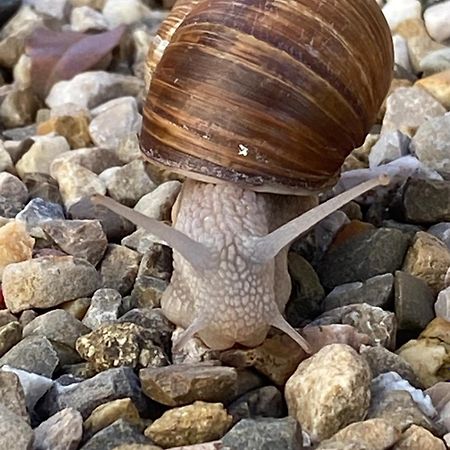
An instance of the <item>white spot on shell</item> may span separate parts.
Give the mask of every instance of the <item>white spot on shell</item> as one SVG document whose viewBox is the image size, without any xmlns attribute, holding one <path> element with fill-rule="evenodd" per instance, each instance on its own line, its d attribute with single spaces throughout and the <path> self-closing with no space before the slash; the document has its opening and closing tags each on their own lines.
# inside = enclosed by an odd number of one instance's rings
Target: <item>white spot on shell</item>
<svg viewBox="0 0 450 450">
<path fill-rule="evenodd" d="M 249 148 L 242 144 L 239 144 L 239 149 L 240 149 L 238 154 L 241 156 L 247 156 L 249 152 Z"/>
</svg>

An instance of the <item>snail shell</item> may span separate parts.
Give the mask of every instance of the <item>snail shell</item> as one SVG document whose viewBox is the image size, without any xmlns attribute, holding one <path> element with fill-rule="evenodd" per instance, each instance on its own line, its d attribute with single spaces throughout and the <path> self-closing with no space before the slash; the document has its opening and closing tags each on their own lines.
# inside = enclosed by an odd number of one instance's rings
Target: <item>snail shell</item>
<svg viewBox="0 0 450 450">
<path fill-rule="evenodd" d="M 159 34 L 162 44 L 153 50 L 149 64 L 152 75 L 150 89 L 144 109 L 144 119 L 140 146 L 148 158 L 201 181 L 228 181 L 242 183 L 246 188 L 268 192 L 299 193 L 302 189 L 317 190 L 334 184 L 344 160 L 351 150 L 361 144 L 373 123 L 390 85 L 392 74 L 385 66 L 393 66 L 393 52 L 389 29 L 376 1 L 368 0 L 208 0 L 190 2 L 178 1 Z"/>
</svg>

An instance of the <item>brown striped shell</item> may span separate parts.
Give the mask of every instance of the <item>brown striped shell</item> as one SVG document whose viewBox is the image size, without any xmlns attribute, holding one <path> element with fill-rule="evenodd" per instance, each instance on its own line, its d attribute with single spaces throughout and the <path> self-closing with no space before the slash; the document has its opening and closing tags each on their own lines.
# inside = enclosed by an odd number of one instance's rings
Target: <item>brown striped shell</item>
<svg viewBox="0 0 450 450">
<path fill-rule="evenodd" d="M 140 146 L 148 158 L 199 180 L 240 182 L 250 189 L 272 192 L 299 192 L 303 189 L 317 190 L 333 184 L 347 155 L 361 144 L 376 119 L 377 113 L 390 85 L 392 75 L 393 57 L 390 31 L 375 0 L 200 0 L 189 12 L 184 1 L 179 2 L 185 16 L 171 29 L 176 29 L 153 73 L 144 112 Z"/>
</svg>

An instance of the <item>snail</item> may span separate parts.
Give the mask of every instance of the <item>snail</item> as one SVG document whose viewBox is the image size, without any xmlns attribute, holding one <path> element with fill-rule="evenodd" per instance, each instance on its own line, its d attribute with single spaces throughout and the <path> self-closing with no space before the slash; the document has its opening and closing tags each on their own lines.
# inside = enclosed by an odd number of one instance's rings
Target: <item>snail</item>
<svg viewBox="0 0 450 450">
<path fill-rule="evenodd" d="M 173 248 L 174 270 L 171 281 L 162 298 L 161 306 L 168 319 L 185 329 L 173 346 L 181 347 L 195 334 L 211 349 L 224 350 L 237 344 L 252 347 L 262 344 L 271 326 L 284 331 L 308 352 L 309 344 L 282 316 L 292 288 L 286 264 L 289 243 L 329 214 L 363 193 L 389 181 L 386 175 L 371 179 L 319 205 L 316 194 L 333 186 L 338 179 L 341 165 L 348 154 L 361 144 L 373 124 L 391 83 L 393 55 L 389 29 L 376 2 L 369 0 L 179 0 L 156 37 L 149 55 L 149 86 L 140 138 L 141 150 L 149 160 L 187 177 L 172 211 L 172 227 L 144 216 L 108 198 L 96 196 L 95 201 L 151 231 Z"/>
</svg>

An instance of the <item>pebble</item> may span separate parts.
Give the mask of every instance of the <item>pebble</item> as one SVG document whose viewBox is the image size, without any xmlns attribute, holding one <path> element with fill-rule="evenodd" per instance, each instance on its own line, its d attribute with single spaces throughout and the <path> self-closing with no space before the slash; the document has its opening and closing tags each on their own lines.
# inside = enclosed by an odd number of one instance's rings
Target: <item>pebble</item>
<svg viewBox="0 0 450 450">
<path fill-rule="evenodd" d="M 411 19 L 420 18 L 421 16 L 422 6 L 418 0 L 391 0 L 383 6 L 382 11 L 391 30 L 395 30 L 401 22 Z"/>
<path fill-rule="evenodd" d="M 80 106 L 84 108 L 91 109 L 111 99 L 123 96 L 130 96 L 135 97 L 140 94 L 144 86 L 144 82 L 135 77 L 131 76 L 101 71 L 89 71 L 77 75 L 68 81 L 62 81 L 55 83 L 46 99 L 46 103 L 51 109 L 66 103 L 72 103 Z"/>
<path fill-rule="evenodd" d="M 407 40 L 398 34 L 393 34 L 392 38 L 394 49 L 394 60 L 395 64 L 401 66 L 401 68 L 410 73 L 414 72 L 413 71 L 410 61 Z"/>
<path fill-rule="evenodd" d="M 105 288 L 115 289 L 122 295 L 127 295 L 131 290 L 134 284 L 138 272 L 141 259 L 141 255 L 139 253 L 124 246 L 113 244 L 109 244 L 102 261 L 99 267 L 99 271 L 102 279 L 102 286 Z"/>
<path fill-rule="evenodd" d="M 25 0 L 24 3 L 32 6 L 37 12 L 45 14 L 60 20 L 64 19 L 67 14 L 70 7 L 70 0 Z"/>
<path fill-rule="evenodd" d="M 425 74 L 430 75 L 437 73 L 442 72 L 450 68 L 450 47 L 445 47 L 430 53 L 423 58 L 420 62 L 420 68 Z"/>
<path fill-rule="evenodd" d="M 12 128 L 24 126 L 34 122 L 36 113 L 40 105 L 40 101 L 30 88 L 26 88 L 24 89 L 14 89 L 6 95 L 0 105 L 0 120 L 6 128 Z"/>
<path fill-rule="evenodd" d="M 396 321 L 394 313 L 364 303 L 340 307 L 326 312 L 314 320 L 310 325 L 315 326 L 321 326 L 335 324 L 346 324 L 355 327 L 357 331 L 368 336 L 374 344 L 384 346 L 390 349 L 395 349 L 396 329 Z"/>
<path fill-rule="evenodd" d="M 139 0 L 106 0 L 103 9 L 103 13 L 111 29 L 122 24 L 131 24 L 149 17 L 150 13 L 150 9 Z"/>
<path fill-rule="evenodd" d="M 263 449 L 280 450 L 296 450 L 303 447 L 303 440 L 300 426 L 293 418 L 288 417 L 280 419 L 260 419 L 256 420 L 250 419 L 243 419 L 224 435 L 221 441 L 226 448 L 245 450 Z"/>
<path fill-rule="evenodd" d="M 434 117 L 438 117 L 443 116 L 446 112 L 444 107 L 426 91 L 418 87 L 400 87 L 390 94 L 386 102 L 386 113 L 383 122 L 382 133 L 399 131 L 408 136 L 412 136 L 421 124 Z"/>
<path fill-rule="evenodd" d="M 40 173 L 50 175 L 50 167 L 53 160 L 63 153 L 70 150 L 70 146 L 65 138 L 61 136 L 41 136 L 43 137 L 34 138 L 35 142 L 16 164 L 16 168 L 19 175 L 23 178 L 26 173 Z"/>
<path fill-rule="evenodd" d="M 46 235 L 62 250 L 66 253 L 75 257 L 85 259 L 95 267 L 100 262 L 107 248 L 108 244 L 107 238 L 99 221 L 91 220 L 52 220 L 44 224 L 42 228 Z"/>
<path fill-rule="evenodd" d="M 104 182 L 110 196 L 117 201 L 128 206 L 133 207 L 138 201 L 142 197 L 149 192 L 155 189 L 156 185 L 151 179 L 146 170 L 146 165 L 142 160 L 137 160 L 120 167 L 108 169 L 99 176 Z"/>
<path fill-rule="evenodd" d="M 445 70 L 447 71 L 440 72 L 418 80 L 415 84 L 420 87 L 424 89 L 428 92 L 435 98 L 445 107 L 450 110 L 450 90 L 449 86 L 450 80 L 450 69 Z M 440 136 L 436 135 L 433 137 L 437 138 Z"/>
<path fill-rule="evenodd" d="M 383 419 L 371 419 L 354 423 L 347 426 L 332 436 L 332 437 L 321 442 L 316 450 L 336 450 L 342 448 L 342 450 L 347 449 L 359 449 L 382 450 L 390 449 L 398 440 L 401 433 L 394 425 Z"/>
<path fill-rule="evenodd" d="M 3 171 L 0 175 L 0 195 L 6 199 L 12 201 L 14 200 L 24 205 L 27 201 L 29 197 L 28 189 L 24 183 L 20 179 L 15 176 L 11 174 Z"/>
<path fill-rule="evenodd" d="M 51 343 L 45 336 L 31 336 L 21 340 L 4 355 L 0 359 L 0 367 L 6 365 L 50 378 L 51 378 L 59 362 L 58 356 Z"/>
<path fill-rule="evenodd" d="M 450 322 L 450 287 L 448 287 L 441 291 L 438 295 L 437 300 L 434 306 L 435 312 L 437 317 L 441 317 Z"/>
<path fill-rule="evenodd" d="M 427 30 L 429 34 L 435 41 L 440 42 L 444 41 L 450 38 L 450 28 L 448 25 L 450 21 L 450 1 L 444 1 L 444 2 L 431 6 L 425 10 L 424 15 L 424 19 Z"/>
<path fill-rule="evenodd" d="M 84 317 L 91 303 L 91 298 L 81 298 L 61 304 L 58 307 L 69 313 L 77 319 L 81 321 Z"/>
<path fill-rule="evenodd" d="M 87 296 L 93 293 L 99 284 L 99 277 L 94 267 L 83 259 L 77 259 L 70 256 L 56 256 L 54 257 L 43 257 L 9 265 L 4 269 L 2 289 L 6 305 L 11 312 L 16 313 L 31 308 L 49 308 L 74 299 Z"/>
<path fill-rule="evenodd" d="M 92 8 L 88 6 L 80 6 L 72 10 L 70 21 L 72 30 L 80 32 L 93 31 L 105 31 L 108 27 L 108 23 L 104 16 L 99 12 Z"/>
<path fill-rule="evenodd" d="M 379 228 L 355 236 L 329 249 L 320 263 L 318 269 L 319 276 L 324 287 L 330 289 L 349 282 L 364 281 L 377 275 L 392 273 L 400 268 L 409 244 L 409 237 L 397 229 Z"/>
<path fill-rule="evenodd" d="M 89 125 L 89 133 L 94 144 L 100 147 L 115 150 L 123 139 L 131 133 L 139 133 L 142 122 L 142 117 L 139 112 L 137 102 L 134 97 L 121 97 L 109 101 L 101 105 L 92 111 L 94 118 Z M 111 127 L 111 122 L 116 125 Z"/>
<path fill-rule="evenodd" d="M 28 189 L 30 198 L 40 198 L 45 201 L 52 203 L 62 204 L 62 201 L 57 182 L 50 176 L 45 174 L 35 173 L 30 173 L 23 176 L 23 181 Z"/>
<path fill-rule="evenodd" d="M 364 419 L 369 404 L 371 374 L 368 364 L 351 347 L 341 344 L 333 344 L 323 348 L 317 353 L 300 364 L 295 372 L 286 383 L 285 396 L 289 411 L 289 415 L 295 417 L 314 442 L 329 438 L 339 430 L 353 422 Z"/>
<path fill-rule="evenodd" d="M 19 378 L 15 373 L 0 371 L 0 387 L 1 403 L 5 406 L 12 412 L 24 420 L 29 424 L 29 416 L 27 410 L 25 399 L 25 394 Z"/>
<path fill-rule="evenodd" d="M 105 324 L 99 327 L 93 332 L 80 337 L 77 341 L 76 348 L 79 353 L 84 359 L 89 361 L 94 370 L 99 372 L 110 368 L 123 366 L 135 368 L 139 365 L 144 367 L 149 366 L 159 367 L 168 365 L 167 357 L 162 350 L 158 347 L 149 339 L 149 335 L 144 328 L 134 324 L 126 323 Z"/>
<path fill-rule="evenodd" d="M 17 415 L 0 402 L 0 448 L 12 450 L 28 450 L 32 448 L 34 437 L 33 431 L 29 424 L 21 417 Z"/>
<path fill-rule="evenodd" d="M 132 424 L 139 425 L 141 420 L 138 410 L 130 398 L 124 398 L 122 399 L 118 399 L 101 405 L 94 409 L 89 417 L 84 421 L 84 428 L 85 438 L 89 438 L 96 433 L 112 424 L 120 419 L 126 420 L 128 423 Z"/>
<path fill-rule="evenodd" d="M 113 450 L 124 444 L 150 444 L 153 443 L 141 433 L 140 428 L 127 422 L 125 419 L 119 419 L 93 436 L 90 440 L 81 447 L 80 450 Z"/>
<path fill-rule="evenodd" d="M 429 119 L 419 127 L 411 142 L 411 152 L 416 155 L 418 159 L 428 167 L 437 171 L 443 175 L 450 175 L 450 146 L 449 142 L 450 138 L 450 112 L 440 117 Z"/>
<path fill-rule="evenodd" d="M 77 450 L 83 435 L 83 420 L 81 414 L 76 410 L 72 408 L 66 408 L 58 412 L 42 423 L 34 430 L 35 436 L 34 447 L 40 450 Z"/>
<path fill-rule="evenodd" d="M 435 436 L 424 428 L 416 425 L 412 425 L 402 434 L 401 438 L 393 448 L 393 450 L 420 450 L 424 449 L 431 450 L 445 450 L 446 447 L 443 441 Z"/>
<path fill-rule="evenodd" d="M 138 308 L 147 308 L 160 307 L 162 296 L 170 283 L 166 280 L 162 280 L 158 278 L 146 275 L 137 277 L 131 294 L 133 302 Z"/>
<path fill-rule="evenodd" d="M 211 441 L 221 438 L 229 428 L 232 422 L 232 417 L 228 415 L 222 404 L 218 403 L 209 403 L 197 401 L 191 405 L 175 408 L 164 413 L 160 418 L 155 420 L 145 431 L 145 435 L 154 441 L 156 444 L 166 448 L 176 446 L 194 444 Z"/>
<path fill-rule="evenodd" d="M 9 172 L 14 172 L 14 167 L 11 156 L 10 155 L 6 150 L 0 140 L 0 172 L 2 173 L 6 171 Z"/>
<path fill-rule="evenodd" d="M 101 405 L 114 400 L 122 398 L 131 398 L 140 412 L 146 411 L 149 414 L 148 404 L 141 392 L 139 384 L 139 380 L 131 368 L 122 367 L 107 370 L 96 375 L 89 379 L 64 386 L 60 382 L 55 382 L 48 392 L 44 396 L 41 400 L 38 406 L 38 412 L 42 415 L 48 417 L 65 408 L 69 407 L 78 410 L 85 420 L 92 413 L 94 409 Z"/>
<path fill-rule="evenodd" d="M 22 338 L 22 327 L 19 322 L 14 321 L 0 327 L 0 356 L 2 356 L 6 353 L 18 343 L 19 343 Z"/>
<path fill-rule="evenodd" d="M 386 309 L 392 304 L 393 296 L 393 290 L 394 276 L 389 273 L 370 278 L 364 282 L 358 282 L 350 283 L 335 287 L 325 298 L 323 304 L 324 311 L 327 311 L 335 308 L 352 304 L 362 303 L 366 303 L 370 305 Z"/>
<path fill-rule="evenodd" d="M 32 253 L 35 241 L 28 233 L 22 223 L 14 221 L 0 227 L 0 282 L 2 278 L 3 270 L 10 264 L 28 260 L 32 258 Z"/>
<path fill-rule="evenodd" d="M 28 232 L 32 236 L 36 238 L 45 238 L 46 236 L 43 230 L 44 223 L 57 219 L 64 219 L 64 212 L 62 206 L 59 204 L 49 202 L 40 198 L 33 198 L 16 217 L 17 221 L 21 222 L 25 225 Z"/>
<path fill-rule="evenodd" d="M 395 313 L 399 330 L 404 330 L 421 331 L 433 320 L 435 316 L 433 307 L 435 299 L 433 292 L 427 284 L 420 279 L 405 272 L 397 271 L 395 274 Z"/>
<path fill-rule="evenodd" d="M 120 293 L 113 289 L 103 288 L 96 290 L 92 298 L 91 303 L 82 321 L 82 323 L 94 331 L 102 325 L 117 321 L 121 311 L 122 299 Z"/>
<path fill-rule="evenodd" d="M 450 266 L 450 251 L 443 242 L 430 234 L 421 231 L 416 234 L 413 244 L 407 252 L 403 267 L 403 271 L 407 272 L 427 283 L 435 295 L 445 288 L 445 276 Z"/>
<path fill-rule="evenodd" d="M 391 132 L 387 132 L 381 135 L 380 138 L 371 149 L 368 160 L 370 169 L 387 163 L 406 155 L 409 154 L 409 150 L 410 138 L 404 134 L 397 130 Z"/>
</svg>

